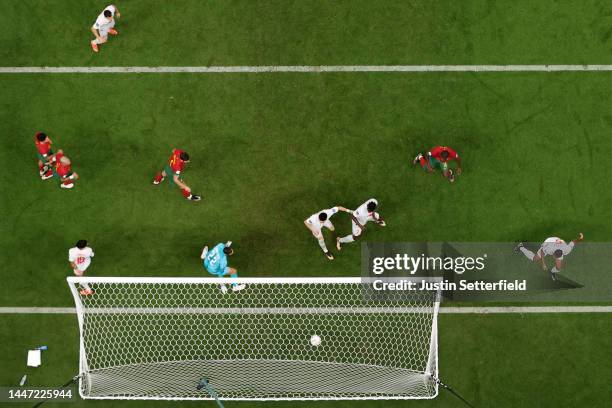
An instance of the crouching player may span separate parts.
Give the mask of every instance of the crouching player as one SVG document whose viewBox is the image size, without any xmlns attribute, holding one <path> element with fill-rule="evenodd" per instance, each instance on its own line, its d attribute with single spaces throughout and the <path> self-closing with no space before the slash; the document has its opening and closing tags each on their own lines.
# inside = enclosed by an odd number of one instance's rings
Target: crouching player
<svg viewBox="0 0 612 408">
<path fill-rule="evenodd" d="M 41 132 L 37 132 L 35 135 L 35 143 L 37 150 L 38 163 L 39 171 L 39 175 L 43 181 L 54 176 L 51 167 L 52 167 L 50 161 L 53 155 L 53 152 L 51 148 L 52 141 L 45 133 Z"/>
<path fill-rule="evenodd" d="M 375 211 L 378 204 L 377 199 L 371 198 L 364 203 L 354 211 L 353 210 L 351 215 L 352 223 L 352 234 L 337 238 L 337 248 L 340 252 L 342 243 L 348 243 L 353 242 L 359 238 L 365 230 L 365 226 L 368 222 L 372 221 L 381 226 L 385 226 L 386 224 L 382 217 Z"/>
<path fill-rule="evenodd" d="M 217 244 L 213 249 L 209 251 L 207 246 L 204 247 L 200 256 L 203 261 L 203 265 L 207 272 L 220 278 L 221 278 L 227 275 L 232 278 L 238 278 L 237 269 L 228 266 L 227 256 L 231 256 L 234 252 L 231 246 L 232 242 L 228 241 L 226 244 L 221 243 Z M 245 284 L 232 283 L 232 289 L 235 293 L 245 288 Z M 227 293 L 227 286 L 222 283 L 220 288 L 223 294 Z"/>
<path fill-rule="evenodd" d="M 570 242 L 569 244 L 560 238 L 556 237 L 549 237 L 543 242 L 537 252 L 535 253 L 525 247 L 521 241 L 515 248 L 515 252 L 521 252 L 526 258 L 535 263 L 540 262 L 543 270 L 548 272 L 548 267 L 545 260 L 546 255 L 554 258 L 555 265 L 550 271 L 551 280 L 556 281 L 556 274 L 559 273 L 563 265 L 564 256 L 567 256 L 573 249 L 576 243 L 582 241 L 584 237 L 583 233 L 580 233 L 578 238 Z"/>
<path fill-rule="evenodd" d="M 179 149 L 174 149 L 168 163 L 163 170 L 154 177 L 153 184 L 158 185 L 165 179 L 167 175 L 171 174 L 170 184 L 176 184 L 181 190 L 183 196 L 189 200 L 196 201 L 202 200 L 200 196 L 191 193 L 190 187 L 185 184 L 180 178 L 181 173 L 187 163 L 189 163 L 189 154 Z"/>
<path fill-rule="evenodd" d="M 69 253 L 68 260 L 75 276 L 83 276 L 86 270 L 91 263 L 91 259 L 94 255 L 92 248 L 88 247 L 88 244 L 86 240 L 79 240 L 74 247 L 69 249 Z M 91 295 L 93 292 L 87 283 L 81 283 L 82 290 L 80 292 L 81 295 Z"/>
<path fill-rule="evenodd" d="M 69 158 L 65 155 L 61 149 L 52 157 L 51 161 L 54 167 L 53 172 L 54 176 L 58 178 L 60 182 L 60 187 L 66 189 L 72 189 L 74 186 L 74 182 L 79 178 L 77 173 L 71 170 L 71 162 Z"/>
<path fill-rule="evenodd" d="M 461 160 L 458 154 L 451 148 L 444 146 L 436 146 L 429 151 L 426 155 L 420 153 L 413 159 L 413 165 L 419 164 L 425 171 L 432 172 L 436 169 L 441 169 L 444 177 L 448 179 L 451 183 L 455 181 L 455 176 L 461 174 L 462 170 L 461 165 Z M 457 163 L 456 173 L 448 167 L 448 163 L 454 159 Z"/>
</svg>

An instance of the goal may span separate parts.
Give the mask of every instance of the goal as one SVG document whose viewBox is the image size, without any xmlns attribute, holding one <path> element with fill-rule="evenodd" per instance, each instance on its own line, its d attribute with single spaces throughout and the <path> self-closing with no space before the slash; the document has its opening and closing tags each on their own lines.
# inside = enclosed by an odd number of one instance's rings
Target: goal
<svg viewBox="0 0 612 408">
<path fill-rule="evenodd" d="M 68 282 L 76 304 L 80 336 L 79 389 L 82 398 L 101 399 L 164 399 L 169 400 L 212 399 L 208 391 L 195 389 L 200 381 L 207 381 L 221 400 L 396 399 L 434 398 L 437 394 L 437 318 L 439 302 L 436 292 L 421 292 L 376 299 L 361 278 L 122 278 L 68 277 Z M 221 293 L 220 283 L 246 283 L 243 291 Z M 95 293 L 89 295 L 80 295 L 81 284 L 88 284 Z"/>
</svg>

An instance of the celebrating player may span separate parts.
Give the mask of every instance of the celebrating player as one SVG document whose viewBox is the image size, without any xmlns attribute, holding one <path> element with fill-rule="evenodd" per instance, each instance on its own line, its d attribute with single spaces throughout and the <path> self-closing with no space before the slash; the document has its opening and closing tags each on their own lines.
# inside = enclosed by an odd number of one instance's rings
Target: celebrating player
<svg viewBox="0 0 612 408">
<path fill-rule="evenodd" d="M 202 200 L 200 196 L 191 193 L 191 189 L 180 179 L 180 175 L 185 166 L 185 164 L 189 162 L 189 155 L 183 151 L 178 149 L 174 149 L 168 163 L 163 170 L 154 177 L 153 184 L 156 185 L 160 184 L 168 174 L 173 175 L 169 183 L 178 185 L 184 197 L 189 200 L 196 201 Z"/>
<path fill-rule="evenodd" d="M 228 275 L 232 278 L 238 278 L 237 269 L 228 266 L 227 257 L 233 255 L 234 252 L 231 246 L 233 242 L 229 241 L 226 243 L 218 243 L 213 249 L 209 251 L 207 246 L 204 247 L 200 257 L 203 261 L 204 268 L 211 274 L 221 278 L 226 275 Z M 245 284 L 232 283 L 232 291 L 237 292 L 245 288 Z M 223 294 L 227 293 L 227 288 L 225 284 L 221 284 L 221 290 Z"/>
<path fill-rule="evenodd" d="M 377 199 L 371 198 L 365 202 L 354 211 L 351 211 L 352 227 L 352 233 L 343 237 L 337 237 L 336 242 L 336 246 L 339 252 L 343 243 L 348 243 L 353 242 L 359 238 L 365 230 L 365 226 L 368 222 L 372 221 L 381 226 L 387 225 L 380 215 L 375 211 L 378 205 Z"/>
<path fill-rule="evenodd" d="M 423 169 L 428 172 L 432 172 L 436 169 L 441 169 L 443 176 L 451 182 L 455 182 L 455 172 L 448 167 L 448 163 L 454 159 L 457 163 L 456 175 L 460 175 L 462 171 L 461 164 L 461 160 L 458 154 L 454 150 L 449 147 L 443 146 L 436 146 L 427 152 L 427 156 L 420 152 L 413 161 L 413 165 L 420 164 Z"/>
<path fill-rule="evenodd" d="M 68 260 L 73 271 L 76 276 L 83 276 L 86 270 L 91 263 L 91 259 L 94 255 L 93 249 L 89 247 L 86 240 L 79 240 L 74 247 L 69 249 Z M 93 292 L 87 283 L 81 283 L 82 290 L 80 292 L 81 295 L 91 295 Z"/>
<path fill-rule="evenodd" d="M 50 161 L 53 155 L 53 152 L 51 148 L 52 141 L 45 133 L 41 132 L 37 132 L 35 135 L 35 143 L 37 150 L 38 164 L 39 170 L 39 174 L 42 180 L 45 180 L 53 177 L 53 173 L 51 169 L 51 165 Z"/>
<path fill-rule="evenodd" d="M 556 265 L 550 270 L 551 278 L 554 282 L 556 279 L 556 274 L 559 273 L 563 265 L 564 256 L 568 255 L 573 249 L 576 243 L 582 241 L 584 237 L 583 233 L 580 233 L 578 238 L 572 241 L 568 244 L 563 240 L 557 237 L 549 237 L 543 242 L 537 252 L 535 253 L 526 248 L 521 241 L 515 248 L 515 252 L 521 251 L 529 260 L 536 262 L 540 262 L 544 271 L 549 270 L 545 260 L 545 256 L 553 256 Z"/>
<path fill-rule="evenodd" d="M 65 155 L 61 149 L 51 158 L 51 162 L 54 167 L 53 172 L 54 176 L 58 178 L 60 182 L 60 187 L 66 189 L 72 189 L 74 186 L 74 182 L 79 178 L 77 173 L 71 170 L 71 162 L 69 158 Z"/>
<path fill-rule="evenodd" d="M 121 15 L 118 9 L 115 5 L 108 5 L 97 18 L 94 24 L 90 29 L 96 38 L 90 42 L 93 51 L 97 53 L 99 50 L 98 45 L 106 43 L 108 39 L 108 35 L 116 35 L 119 33 L 114 29 L 115 23 L 115 17 L 120 18 Z"/>
<path fill-rule="evenodd" d="M 339 211 L 342 211 L 350 213 L 352 211 L 340 206 L 336 206 L 329 209 L 324 209 L 319 212 L 314 214 L 304 221 L 304 223 L 318 241 L 318 243 L 326 257 L 330 260 L 334 259 L 333 254 L 327 249 L 322 231 L 322 227 L 325 227 L 331 231 L 336 230 L 330 220 L 331 217 Z"/>
</svg>

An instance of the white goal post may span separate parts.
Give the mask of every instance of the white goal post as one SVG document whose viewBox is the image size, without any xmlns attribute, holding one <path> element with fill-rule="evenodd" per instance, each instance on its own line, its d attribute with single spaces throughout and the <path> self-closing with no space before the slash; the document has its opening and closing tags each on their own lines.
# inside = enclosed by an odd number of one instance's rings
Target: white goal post
<svg viewBox="0 0 612 408">
<path fill-rule="evenodd" d="M 155 278 L 67 277 L 76 306 L 80 337 L 79 390 L 81 397 L 88 399 L 132 399 L 199 400 L 212 398 L 207 391 L 195 389 L 199 382 L 206 379 L 221 400 L 325 400 L 348 399 L 416 399 L 435 398 L 438 393 L 437 317 L 440 303 L 436 292 L 400 293 L 381 298 L 367 289 L 371 287 L 360 278 Z M 237 292 L 219 290 L 221 284 L 244 283 L 247 287 Z M 82 285 L 89 285 L 94 294 L 80 294 Z"/>
</svg>

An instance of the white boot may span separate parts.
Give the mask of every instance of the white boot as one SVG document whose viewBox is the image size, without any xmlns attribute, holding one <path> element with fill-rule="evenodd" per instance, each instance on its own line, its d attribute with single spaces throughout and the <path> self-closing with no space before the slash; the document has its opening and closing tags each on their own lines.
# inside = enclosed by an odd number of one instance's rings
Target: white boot
<svg viewBox="0 0 612 408">
<path fill-rule="evenodd" d="M 220 287 L 221 292 L 224 294 L 226 294 L 228 291 L 227 286 L 225 284 L 221 284 Z"/>
<path fill-rule="evenodd" d="M 235 284 L 237 285 L 232 285 L 232 291 L 234 292 L 238 292 L 245 288 L 247 286 L 244 284 Z"/>
<path fill-rule="evenodd" d="M 202 250 L 200 258 L 202 259 L 206 259 L 205 258 L 208 252 L 208 246 L 204 246 L 203 250 Z"/>
</svg>

